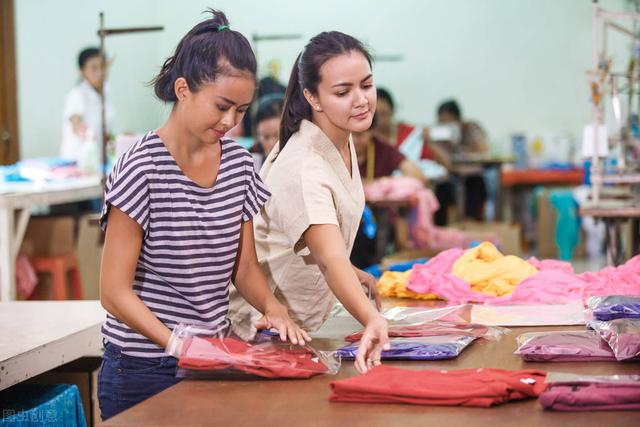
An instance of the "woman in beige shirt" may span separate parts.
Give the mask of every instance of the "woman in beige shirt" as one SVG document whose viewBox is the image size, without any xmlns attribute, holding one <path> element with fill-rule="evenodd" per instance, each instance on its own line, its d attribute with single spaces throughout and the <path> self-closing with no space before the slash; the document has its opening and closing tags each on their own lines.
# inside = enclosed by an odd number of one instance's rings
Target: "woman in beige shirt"
<svg viewBox="0 0 640 427">
<path fill-rule="evenodd" d="M 365 296 L 362 285 L 367 284 L 375 288 L 371 277 L 351 265 L 349 257 L 364 207 L 364 197 L 355 150 L 350 138 L 351 132 L 362 132 L 370 127 L 376 103 L 376 93 L 371 70 L 371 57 L 360 42 L 351 36 L 336 31 L 321 33 L 310 40 L 294 65 L 286 93 L 278 147 L 273 148 L 259 173 L 273 195 L 254 220 L 257 253 L 261 266 L 277 298 L 288 307 L 291 317 L 307 330 L 316 331 L 327 318 L 336 298 L 366 328 L 356 359 L 356 366 L 362 373 L 380 362 L 380 351 L 388 346 L 387 322 Z M 246 339 L 255 335 L 255 323 L 260 314 L 232 292 L 230 315 L 235 332 Z"/>
</svg>

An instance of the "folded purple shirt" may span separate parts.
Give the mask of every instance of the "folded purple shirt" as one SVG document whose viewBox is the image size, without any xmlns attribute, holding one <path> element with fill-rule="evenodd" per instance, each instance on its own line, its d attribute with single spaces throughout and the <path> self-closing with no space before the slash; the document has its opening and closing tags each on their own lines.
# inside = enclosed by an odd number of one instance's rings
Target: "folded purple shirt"
<svg viewBox="0 0 640 427">
<path fill-rule="evenodd" d="M 461 336 L 434 336 L 430 337 L 404 338 L 390 339 L 390 350 L 383 350 L 381 356 L 381 360 L 438 360 L 451 359 L 457 357 L 465 347 L 475 340 L 475 337 Z M 358 349 L 359 343 L 355 343 L 341 348 L 337 350 L 338 354 L 344 359 L 354 359 Z"/>
<path fill-rule="evenodd" d="M 574 384 L 560 383 L 548 385 L 547 390 L 540 395 L 539 400 L 542 406 L 546 409 L 562 411 L 584 411 L 607 410 L 636 410 L 640 409 L 640 385 L 624 384 L 589 383 L 578 383 Z"/>
<path fill-rule="evenodd" d="M 640 296 L 633 296 L 611 295 L 613 296 L 593 297 L 589 300 L 589 307 L 592 311 L 595 319 L 603 321 L 611 320 L 619 318 L 640 318 Z"/>
<path fill-rule="evenodd" d="M 603 361 L 616 360 L 612 350 L 604 340 L 594 331 L 559 331 L 557 332 L 527 333 L 519 336 L 517 341 L 519 346 L 515 353 L 520 355 L 526 361 L 533 361 L 544 362 Z"/>
</svg>

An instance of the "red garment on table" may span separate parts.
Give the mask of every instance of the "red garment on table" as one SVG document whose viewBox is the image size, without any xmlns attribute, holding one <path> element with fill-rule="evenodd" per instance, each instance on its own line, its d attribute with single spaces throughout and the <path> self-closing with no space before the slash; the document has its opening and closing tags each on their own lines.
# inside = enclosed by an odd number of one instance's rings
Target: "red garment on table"
<svg viewBox="0 0 640 427">
<path fill-rule="evenodd" d="M 427 370 L 418 371 L 402 369 L 385 366 L 378 366 L 364 374 L 331 383 L 332 393 L 329 400 L 339 402 L 382 403 L 404 403 L 424 405 L 455 406 L 488 407 L 514 400 L 520 400 L 539 396 L 546 387 L 545 380 L 546 372 L 537 370 L 529 370 L 513 371 L 497 369 Z"/>
<path fill-rule="evenodd" d="M 390 325 L 388 329 L 388 337 L 423 337 L 449 335 L 474 337 L 479 338 L 485 336 L 489 330 L 487 326 L 476 324 L 452 324 L 436 321 L 415 325 Z M 344 338 L 349 342 L 356 342 L 361 340 L 364 331 L 358 331 Z"/>
<path fill-rule="evenodd" d="M 551 384 L 547 390 L 541 394 L 539 400 L 542 406 L 546 409 L 565 411 L 584 411 L 607 410 L 640 410 L 640 385 L 626 384 L 591 383 L 582 383 L 580 384 Z"/>
<path fill-rule="evenodd" d="M 219 339 L 215 338 L 199 338 L 195 337 L 187 344 L 178 362 L 179 368 L 201 371 L 218 371 L 231 369 L 267 378 L 306 378 L 327 372 L 327 367 L 310 351 L 302 347 L 297 347 L 284 343 L 270 343 L 251 344 L 231 337 Z"/>
</svg>

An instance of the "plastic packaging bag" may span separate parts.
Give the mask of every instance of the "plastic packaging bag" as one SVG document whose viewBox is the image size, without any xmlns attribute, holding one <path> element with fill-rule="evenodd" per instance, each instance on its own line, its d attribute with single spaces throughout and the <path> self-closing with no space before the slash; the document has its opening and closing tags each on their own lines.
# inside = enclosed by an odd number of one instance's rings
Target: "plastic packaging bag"
<svg viewBox="0 0 640 427">
<path fill-rule="evenodd" d="M 607 321 L 620 318 L 633 318 L 640 319 L 640 296 L 629 296 L 613 295 L 611 296 L 601 296 L 591 297 L 588 301 L 587 308 L 587 320 Z"/>
<path fill-rule="evenodd" d="M 382 313 L 383 317 L 397 325 L 417 325 L 436 320 L 446 321 L 456 323 L 469 323 L 471 308 L 470 304 L 459 305 L 437 308 L 413 307 L 394 307 Z"/>
<path fill-rule="evenodd" d="M 231 336 L 222 336 L 216 333 L 210 334 L 197 327 L 182 325 L 177 325 L 173 332 L 181 339 L 182 344 L 178 364 L 177 376 L 181 378 L 218 378 L 241 377 L 284 378 L 307 378 L 321 374 L 337 374 L 341 361 L 335 352 L 318 351 L 307 345 L 301 346 L 281 341 L 279 337 L 268 334 L 260 333 L 254 342 L 246 342 Z"/>
<path fill-rule="evenodd" d="M 594 331 L 556 331 L 552 332 L 526 333 L 517 337 L 518 348 L 514 353 L 520 355 L 524 361 L 550 362 L 597 361 L 604 361 L 615 360 L 615 356 L 605 341 Z"/>
<path fill-rule="evenodd" d="M 640 386 L 640 375 L 609 375 L 605 376 L 595 375 L 589 375 L 568 373 L 554 372 L 548 372 L 545 382 L 550 384 L 557 383 L 569 384 L 586 383 L 620 384 L 634 384 Z"/>
<path fill-rule="evenodd" d="M 458 336 L 465 336 L 477 338 L 484 338 L 489 340 L 498 341 L 504 335 L 512 331 L 505 328 L 475 324 L 467 324 L 439 321 L 433 321 L 419 324 L 406 325 L 390 323 L 388 330 L 389 337 L 407 338 L 449 335 Z M 344 339 L 349 342 L 355 342 L 360 340 L 364 331 L 359 331 L 348 336 Z"/>
<path fill-rule="evenodd" d="M 640 358 L 640 319 L 623 318 L 619 318 L 608 321 L 593 321 L 588 325 L 594 329 L 603 340 L 607 342 L 617 360 L 626 360 Z"/>
<path fill-rule="evenodd" d="M 476 339 L 475 337 L 463 336 L 443 335 L 445 336 L 437 336 L 410 338 L 394 338 L 390 339 L 390 350 L 383 350 L 381 356 L 381 360 L 442 360 L 455 358 L 472 342 Z M 359 343 L 348 345 L 337 350 L 337 353 L 344 359 L 355 359 Z"/>
<path fill-rule="evenodd" d="M 625 410 L 635 410 L 640 409 L 640 376 L 634 375 L 592 376 L 561 373 L 549 373 L 546 379 L 549 387 L 540 395 L 539 400 L 544 409 L 563 411 Z"/>
</svg>

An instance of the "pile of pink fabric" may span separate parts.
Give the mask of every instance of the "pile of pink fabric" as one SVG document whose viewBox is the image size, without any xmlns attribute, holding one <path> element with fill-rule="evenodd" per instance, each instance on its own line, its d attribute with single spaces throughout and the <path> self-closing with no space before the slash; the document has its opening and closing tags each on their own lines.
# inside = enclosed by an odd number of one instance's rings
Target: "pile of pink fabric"
<svg viewBox="0 0 640 427">
<path fill-rule="evenodd" d="M 381 178 L 364 186 L 364 190 L 367 201 L 408 201 L 412 207 L 411 217 L 411 238 L 415 248 L 429 248 L 437 250 L 452 248 L 466 248 L 475 238 L 462 231 L 450 228 L 436 226 L 433 222 L 433 215 L 439 208 L 439 203 L 433 192 L 427 188 L 417 179 L 408 177 L 399 176 Z"/>
<path fill-rule="evenodd" d="M 539 270 L 538 273 L 520 282 L 512 293 L 501 297 L 494 297 L 473 291 L 467 282 L 451 274 L 454 262 L 465 252 L 460 249 L 450 249 L 441 253 L 424 264 L 415 265 L 406 287 L 411 291 L 422 294 L 434 294 L 453 303 L 475 302 L 493 304 L 563 304 L 599 295 L 640 295 L 640 254 L 623 265 L 616 267 L 607 267 L 598 272 L 575 273 L 570 263 L 556 260 L 547 260 L 541 261 L 533 257 L 527 261 Z"/>
</svg>

